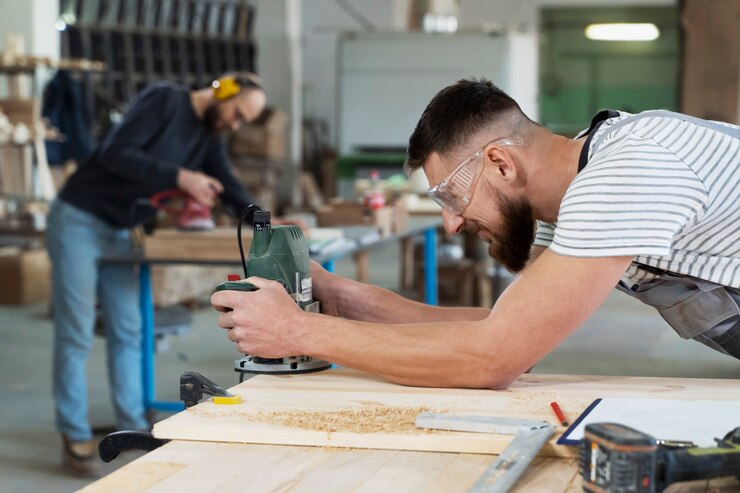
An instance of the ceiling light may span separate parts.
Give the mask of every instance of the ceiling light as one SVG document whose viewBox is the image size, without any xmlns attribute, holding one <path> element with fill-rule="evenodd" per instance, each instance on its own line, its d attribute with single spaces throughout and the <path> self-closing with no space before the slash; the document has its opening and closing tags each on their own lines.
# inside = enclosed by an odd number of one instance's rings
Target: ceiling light
<svg viewBox="0 0 740 493">
<path fill-rule="evenodd" d="M 651 41 L 657 39 L 660 33 L 656 25 L 651 23 L 610 23 L 606 24 L 592 24 L 587 26 L 585 30 L 586 37 L 593 40 L 622 41 Z"/>
</svg>

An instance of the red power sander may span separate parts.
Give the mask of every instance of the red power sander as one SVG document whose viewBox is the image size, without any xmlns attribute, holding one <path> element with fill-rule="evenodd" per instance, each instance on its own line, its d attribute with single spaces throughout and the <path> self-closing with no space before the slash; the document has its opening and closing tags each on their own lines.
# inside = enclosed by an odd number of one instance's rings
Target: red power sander
<svg viewBox="0 0 740 493">
<path fill-rule="evenodd" d="M 149 198 L 149 203 L 153 208 L 165 211 L 173 215 L 177 218 L 176 223 L 177 227 L 182 230 L 193 231 L 206 231 L 214 229 L 215 225 L 210 208 L 198 202 L 191 196 L 184 191 L 172 189 L 158 193 Z M 183 204 L 180 208 L 174 207 L 170 202 L 179 202 Z"/>
</svg>

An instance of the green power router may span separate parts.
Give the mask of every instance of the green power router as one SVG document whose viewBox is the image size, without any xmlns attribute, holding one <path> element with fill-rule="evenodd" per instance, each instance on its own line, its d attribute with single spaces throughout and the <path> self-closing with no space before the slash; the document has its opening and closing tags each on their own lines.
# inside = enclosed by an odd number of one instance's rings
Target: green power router
<svg viewBox="0 0 740 493">
<path fill-rule="evenodd" d="M 282 284 L 286 291 L 304 311 L 319 313 L 321 304 L 313 299 L 308 246 L 300 227 L 293 225 L 271 226 L 271 216 L 269 212 L 258 210 L 253 215 L 253 237 L 245 267 L 245 278 L 254 276 L 277 281 Z M 320 371 L 331 367 L 332 363 L 307 356 L 288 356 L 277 358 L 266 358 L 250 355 L 235 360 L 235 371 L 240 372 L 240 381 L 244 379 L 244 374 L 287 374 L 306 373 Z M 217 286 L 215 290 L 256 291 L 258 288 L 242 279 L 234 279 L 230 276 L 228 281 Z"/>
</svg>

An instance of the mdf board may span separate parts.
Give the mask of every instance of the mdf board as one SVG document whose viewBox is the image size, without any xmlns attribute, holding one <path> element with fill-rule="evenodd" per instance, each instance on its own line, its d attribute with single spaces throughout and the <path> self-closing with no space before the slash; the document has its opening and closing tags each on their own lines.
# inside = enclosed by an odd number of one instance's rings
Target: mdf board
<svg viewBox="0 0 740 493">
<path fill-rule="evenodd" d="M 241 263 L 235 227 L 227 227 L 206 231 L 183 231 L 173 228 L 164 228 L 156 230 L 152 235 L 144 237 L 144 253 L 147 258 L 182 260 L 186 259 L 197 260 L 233 261 L 237 263 Z M 244 227 L 242 231 L 242 241 L 245 255 L 247 254 L 251 243 L 252 233 L 250 227 Z"/>
<path fill-rule="evenodd" d="M 450 413 L 545 420 L 558 425 L 548 403 L 557 401 L 571 421 L 595 399 L 602 397 L 642 397 L 690 400 L 740 400 L 740 382 L 736 380 L 681 379 L 601 376 L 523 375 L 507 390 L 446 389 L 411 387 L 392 384 L 363 373 L 347 369 L 336 369 L 315 374 L 276 376 L 257 376 L 230 389 L 243 398 L 239 405 L 214 405 L 210 399 L 154 425 L 153 434 L 159 438 L 190 440 L 423 451 L 498 454 L 510 443 L 512 436 L 471 433 L 416 430 L 412 418 L 422 409 Z M 387 427 L 375 432 L 366 432 L 365 420 L 393 420 L 394 416 L 407 411 L 408 423 L 395 422 L 397 427 Z M 576 448 L 555 445 L 557 434 L 541 453 L 551 456 L 574 457 L 577 453 Z M 333 431 L 319 431 L 329 429 L 314 423 L 334 420 Z M 347 409 L 358 411 L 354 422 L 346 422 Z"/>
</svg>

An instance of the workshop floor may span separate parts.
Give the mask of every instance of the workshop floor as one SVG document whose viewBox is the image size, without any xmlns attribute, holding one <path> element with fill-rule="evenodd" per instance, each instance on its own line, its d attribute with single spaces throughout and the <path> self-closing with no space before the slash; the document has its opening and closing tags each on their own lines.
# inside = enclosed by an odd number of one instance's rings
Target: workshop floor
<svg viewBox="0 0 740 493">
<path fill-rule="evenodd" d="M 50 383 L 52 328 L 46 304 L 33 304 L 21 307 L 0 306 L 0 390 L 3 406 L 0 422 L 0 492 L 54 491 L 59 492 L 74 491 L 91 481 L 67 476 L 60 467 L 61 443 L 54 427 Z M 541 373 L 565 373 L 730 378 L 740 378 L 740 365 L 738 361 L 714 352 L 698 344 L 681 340 L 651 308 L 643 306 L 620 293 L 613 293 L 607 302 L 585 325 L 539 364 L 534 371 Z M 195 311 L 193 328 L 190 333 L 168 339 L 169 349 L 156 357 L 157 396 L 161 399 L 177 400 L 179 375 L 186 370 L 197 370 L 225 387 L 238 383 L 231 366 L 236 354 L 232 345 L 215 325 L 215 315 L 208 306 Z M 90 364 L 91 419 L 95 427 L 110 427 L 114 420 L 106 377 L 103 339 L 97 339 Z M 371 281 L 389 287 L 396 286 L 398 253 L 392 248 L 371 254 Z M 134 459 L 138 454 L 127 453 L 105 467 L 110 472 Z M 353 276 L 354 269 L 348 261 L 338 262 L 338 272 Z"/>
</svg>

